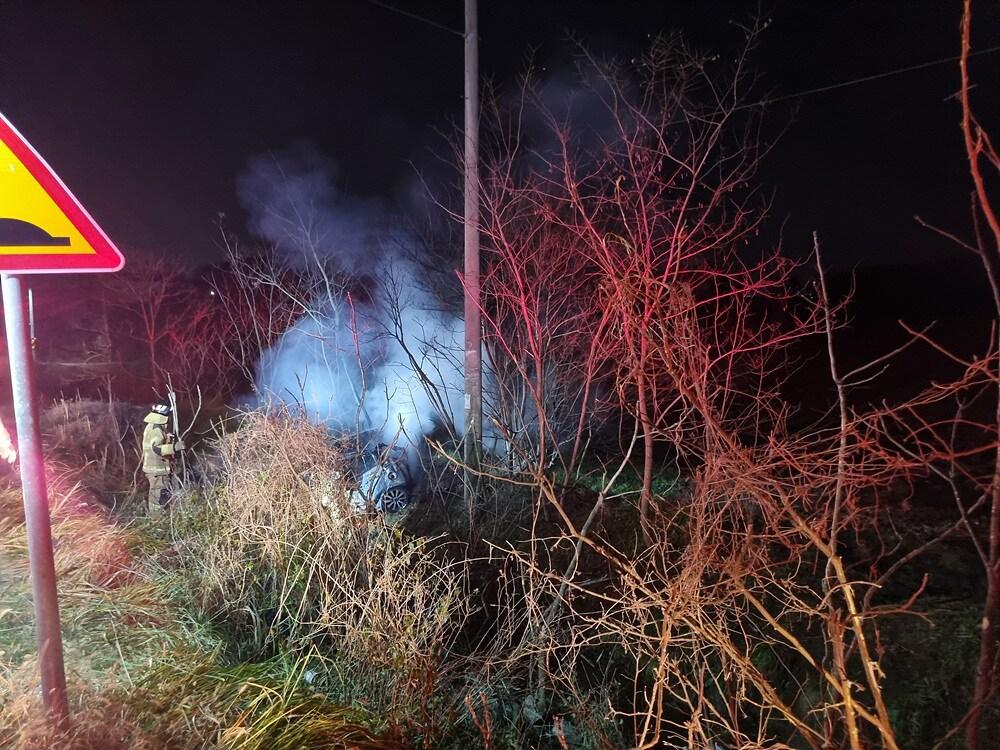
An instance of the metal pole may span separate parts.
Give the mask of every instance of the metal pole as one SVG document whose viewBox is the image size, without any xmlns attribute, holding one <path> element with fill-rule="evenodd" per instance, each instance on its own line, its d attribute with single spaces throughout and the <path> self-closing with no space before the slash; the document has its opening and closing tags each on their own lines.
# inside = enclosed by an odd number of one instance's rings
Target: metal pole
<svg viewBox="0 0 1000 750">
<path fill-rule="evenodd" d="M 482 437 L 482 384 L 479 232 L 478 136 L 479 126 L 478 81 L 478 39 L 477 0 L 465 0 L 465 128 L 464 259 L 465 295 L 464 308 L 465 338 L 465 423 L 464 460 L 467 467 L 464 493 L 467 507 L 470 513 L 477 488 L 477 472 L 480 464 Z"/>
<path fill-rule="evenodd" d="M 14 275 L 0 274 L 17 435 L 21 481 L 27 532 L 31 582 L 36 626 L 36 637 L 44 706 L 52 721 L 63 727 L 69 721 L 56 580 L 49 511 L 36 398 L 33 362 L 24 289 L 20 277 Z"/>
</svg>

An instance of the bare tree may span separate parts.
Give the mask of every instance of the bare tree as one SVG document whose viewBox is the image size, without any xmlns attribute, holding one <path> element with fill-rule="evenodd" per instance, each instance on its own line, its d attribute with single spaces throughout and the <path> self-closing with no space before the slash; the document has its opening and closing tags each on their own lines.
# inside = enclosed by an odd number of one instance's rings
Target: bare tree
<svg viewBox="0 0 1000 750">
<path fill-rule="evenodd" d="M 1000 282 L 997 277 L 997 264 L 1000 259 L 1000 221 L 987 190 L 984 168 L 1000 174 L 1000 159 L 989 137 L 975 119 L 970 102 L 970 81 L 968 63 L 971 46 L 971 0 L 963 0 L 961 74 L 962 131 L 975 193 L 974 215 L 976 231 L 976 249 L 991 288 L 998 321 L 1000 323 Z M 997 637 L 1000 614 L 1000 376 L 997 381 L 995 437 L 997 444 L 993 465 L 993 474 L 988 491 L 990 508 L 988 538 L 983 562 L 987 580 L 987 589 L 980 636 L 980 656 L 976 670 L 972 709 L 966 729 L 966 742 L 971 749 L 979 747 L 980 722 L 984 706 L 997 692 Z M 997 340 L 989 356 L 995 373 L 1000 374 L 1000 340 Z M 988 232 L 982 230 L 980 218 L 985 221 Z M 995 335 L 1000 335 L 995 324 Z"/>
<path fill-rule="evenodd" d="M 499 158 L 487 161 L 484 226 L 490 258 L 483 317 L 513 385 L 501 385 L 516 404 L 519 387 L 537 412 L 540 436 L 556 431 L 545 378 L 552 370 L 573 372 L 575 393 L 606 381 L 635 426 L 621 463 L 610 470 L 590 512 L 582 520 L 569 510 L 540 448 L 514 481 L 530 485 L 560 519 L 563 536 L 531 539 L 528 552 L 514 554 L 528 575 L 528 623 L 522 644 L 542 675 L 568 695 L 577 691 L 575 666 L 595 647 L 612 643 L 635 661 L 633 700 L 612 709 L 632 726 L 634 747 L 707 746 L 718 740 L 735 747 L 897 747 L 873 638 L 881 610 L 862 595 L 870 581 L 844 559 L 842 539 L 873 516 L 874 500 L 922 462 L 896 447 L 883 432 L 882 411 L 853 407 L 849 395 L 896 352 L 845 372 L 837 359 L 836 335 L 843 307 L 829 298 L 816 244 L 819 290 L 813 303 L 797 300 L 789 281 L 794 266 L 775 252 L 746 251 L 764 218 L 766 206 L 751 182 L 762 154 L 759 113 L 748 105 L 747 57 L 760 28 L 747 28 L 747 47 L 728 71 L 674 39 L 659 40 L 635 69 L 588 59 L 587 81 L 610 125 L 594 140 L 527 90 L 517 105 L 536 108 L 551 137 L 526 144 L 518 111 L 500 116 Z M 790 344 L 809 336 L 824 337 L 838 418 L 793 432 L 787 418 L 794 407 L 780 392 Z M 625 548 L 601 533 L 597 520 L 636 447 L 643 476 L 638 504 L 644 541 Z M 672 497 L 653 491 L 657 452 L 670 449 L 687 475 L 685 491 Z M 605 576 L 581 573 L 583 557 L 603 564 Z M 568 549 L 568 563 L 555 564 L 554 549 Z M 767 669 L 758 662 L 763 652 L 775 660 Z"/>
<path fill-rule="evenodd" d="M 971 206 L 972 239 L 964 239 L 957 233 L 932 226 L 918 217 L 918 222 L 967 251 L 980 262 L 994 314 L 989 340 L 981 354 L 971 358 L 959 355 L 926 335 L 920 335 L 924 342 L 958 367 L 960 374 L 950 382 L 936 384 L 892 416 L 894 422 L 903 427 L 907 451 L 946 484 L 954 498 L 958 519 L 950 526 L 910 555 L 919 555 L 958 531 L 967 532 L 982 566 L 986 585 L 979 636 L 979 652 L 968 713 L 939 741 L 939 746 L 963 730 L 966 746 L 972 750 L 983 746 L 983 712 L 998 693 L 1000 662 L 998 640 L 1000 613 L 1000 276 L 1000 220 L 989 187 L 1000 173 L 1000 159 L 988 133 L 977 120 L 972 103 L 973 86 L 969 66 L 972 49 L 972 0 L 963 0 L 961 27 L 960 82 L 961 132 L 972 185 Z M 977 530 L 971 521 L 978 513 L 986 516 L 985 536 Z M 939 414 L 942 404 L 955 403 L 954 417 L 945 420 Z"/>
<path fill-rule="evenodd" d="M 244 251 L 238 241 L 223 233 L 222 238 L 226 254 L 225 269 L 209 279 L 220 309 L 217 334 L 230 367 L 240 374 L 245 383 L 254 383 L 256 366 L 262 353 L 276 344 L 280 337 L 302 317 L 303 283 L 301 276 L 279 260 L 271 251 Z"/>
<path fill-rule="evenodd" d="M 144 354 L 144 374 L 154 383 L 163 383 L 168 370 L 164 366 L 168 344 L 177 327 L 185 325 L 186 310 L 181 303 L 187 294 L 185 265 L 176 259 L 161 255 L 132 253 L 125 271 L 102 278 L 110 308 L 118 312 L 130 331 L 131 337 Z"/>
</svg>

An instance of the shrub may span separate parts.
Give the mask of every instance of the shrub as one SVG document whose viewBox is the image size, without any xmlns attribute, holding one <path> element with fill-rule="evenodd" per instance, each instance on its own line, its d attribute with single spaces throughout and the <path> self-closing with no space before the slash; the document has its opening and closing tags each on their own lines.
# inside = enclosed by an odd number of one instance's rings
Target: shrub
<svg viewBox="0 0 1000 750">
<path fill-rule="evenodd" d="M 240 643 L 237 656 L 259 660 L 276 653 L 301 657 L 317 648 L 334 657 L 340 676 L 327 686 L 347 700 L 362 699 L 382 712 L 405 714 L 422 698 L 410 687 L 415 681 L 428 684 L 433 696 L 442 661 L 469 611 L 466 561 L 449 562 L 448 547 L 433 539 L 407 537 L 373 517 L 350 511 L 348 497 L 347 465 L 323 429 L 285 413 L 273 415 L 252 412 L 244 415 L 239 429 L 219 437 L 216 447 L 223 469 L 216 484 L 207 488 L 201 501 L 192 498 L 179 506 L 171 519 L 172 548 L 177 557 L 168 563 L 190 580 L 190 590 L 198 592 L 198 608 L 208 620 L 223 622 Z"/>
<path fill-rule="evenodd" d="M 72 472 L 73 481 L 102 502 L 112 507 L 122 505 L 134 492 L 141 461 L 140 447 L 141 419 L 145 412 L 144 407 L 113 400 L 105 401 L 78 397 L 73 399 L 58 399 L 42 412 L 39 419 L 47 461 L 51 466 L 62 466 L 64 472 Z"/>
</svg>

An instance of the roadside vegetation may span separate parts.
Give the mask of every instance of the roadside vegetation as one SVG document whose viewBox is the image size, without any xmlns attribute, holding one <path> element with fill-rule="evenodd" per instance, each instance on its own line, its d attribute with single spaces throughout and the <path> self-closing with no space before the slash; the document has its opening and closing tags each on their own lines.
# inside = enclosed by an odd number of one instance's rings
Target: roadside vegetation
<svg viewBox="0 0 1000 750">
<path fill-rule="evenodd" d="M 975 357 L 956 353 L 928 330 L 903 326 L 904 342 L 865 360 L 849 345 L 850 299 L 834 295 L 818 235 L 805 265 L 755 245 L 768 208 L 753 182 L 767 149 L 748 58 L 763 27 L 750 25 L 735 60 L 697 54 L 676 38 L 655 40 L 644 59 L 628 67 L 584 57 L 581 77 L 602 114 L 581 127 L 525 79 L 519 97 L 495 97 L 485 113 L 483 157 L 483 334 L 492 369 L 487 418 L 501 446 L 466 478 L 456 429 L 445 408 L 423 454 L 421 501 L 396 516 L 352 510 L 353 471 L 347 448 L 295 407 L 228 408 L 253 380 L 253 364 L 296 322 L 321 317 L 372 280 L 342 279 L 314 249 L 312 265 L 280 265 L 276 255 L 229 246 L 229 276 L 212 280 L 213 308 L 200 306 L 202 288 L 183 285 L 162 265 L 113 282 L 149 383 L 175 380 L 190 421 L 191 462 L 169 516 L 147 521 L 136 447 L 137 408 L 109 395 L 60 399 L 43 415 L 72 718 L 61 732 L 40 715 L 25 537 L 18 487 L 11 474 L 0 485 L 0 747 L 16 750 L 411 748 L 676 748 L 686 750 L 988 748 L 1000 732 L 997 626 L 1000 617 L 1000 289 L 996 282 L 1000 228 L 987 188 L 1000 160 L 974 118 L 964 55 L 961 122 L 974 184 L 973 237 L 937 229 L 983 262 L 982 290 L 996 317 Z M 942 362 L 942 377 L 900 394 L 880 379 L 917 351 Z M 419 367 L 431 343 L 405 338 L 400 300 L 385 335 Z M 422 370 L 430 404 L 449 403 Z M 477 483 L 471 507 L 462 501 L 465 480 Z M 966 1 L 962 48 L 968 54 L 970 10 Z M 194 311 L 163 334 L 178 308 Z"/>
</svg>

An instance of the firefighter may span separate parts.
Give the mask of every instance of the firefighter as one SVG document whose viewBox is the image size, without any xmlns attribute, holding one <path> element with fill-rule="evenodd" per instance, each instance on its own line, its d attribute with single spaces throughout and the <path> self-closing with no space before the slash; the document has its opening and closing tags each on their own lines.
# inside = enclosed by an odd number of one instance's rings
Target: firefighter
<svg viewBox="0 0 1000 750">
<path fill-rule="evenodd" d="M 177 452 L 184 450 L 184 443 L 169 432 L 167 427 L 171 413 L 171 407 L 168 401 L 162 401 L 152 405 L 150 412 L 144 419 L 145 425 L 142 442 L 143 454 L 143 471 L 149 483 L 148 500 L 148 511 L 150 515 L 158 515 L 166 511 L 170 503 L 173 461 Z"/>
</svg>

